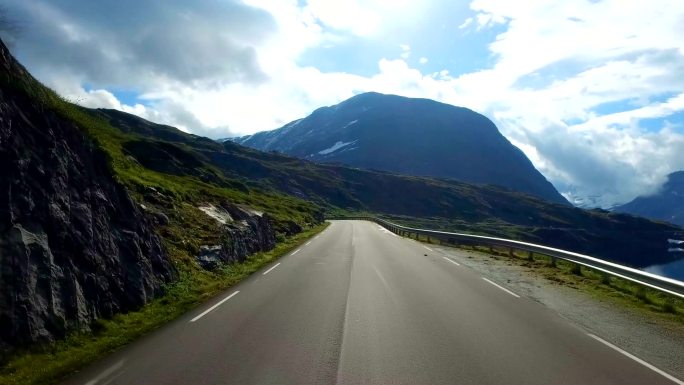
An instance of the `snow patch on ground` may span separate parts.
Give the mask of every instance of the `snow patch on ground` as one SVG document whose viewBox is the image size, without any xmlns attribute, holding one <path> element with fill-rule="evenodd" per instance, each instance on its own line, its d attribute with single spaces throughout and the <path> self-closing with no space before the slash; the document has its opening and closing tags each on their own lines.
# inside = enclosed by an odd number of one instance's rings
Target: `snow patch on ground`
<svg viewBox="0 0 684 385">
<path fill-rule="evenodd" d="M 348 145 L 356 143 L 357 141 L 348 142 L 344 142 L 338 141 L 332 146 L 326 149 L 319 151 L 318 154 L 325 155 L 329 154 L 335 151 Z"/>
<path fill-rule="evenodd" d="M 209 216 L 217 221 L 222 224 L 226 224 L 233 221 L 233 219 L 228 212 L 221 208 L 211 205 L 201 206 L 197 208 L 202 211 Z"/>
</svg>

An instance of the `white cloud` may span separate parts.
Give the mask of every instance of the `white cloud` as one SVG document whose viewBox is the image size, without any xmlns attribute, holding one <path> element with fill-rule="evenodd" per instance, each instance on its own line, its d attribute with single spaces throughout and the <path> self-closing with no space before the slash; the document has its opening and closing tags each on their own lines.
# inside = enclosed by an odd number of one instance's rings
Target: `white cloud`
<svg viewBox="0 0 684 385">
<path fill-rule="evenodd" d="M 409 58 L 411 54 L 411 48 L 409 45 L 405 44 L 401 44 L 400 47 L 402 51 L 400 55 L 401 58 L 405 60 Z"/>
<path fill-rule="evenodd" d="M 473 17 L 469 17 L 457 28 L 461 29 L 465 29 L 467 28 L 474 22 L 474 18 Z"/>
<path fill-rule="evenodd" d="M 472 14 L 456 27 L 474 34 L 493 27 L 502 31 L 488 46 L 492 66 L 460 75 L 445 69 L 427 75 L 407 63 L 412 49 L 421 50 L 415 41 L 400 46 L 399 59 L 378 58 L 378 71 L 366 77 L 344 72 L 326 72 L 298 63 L 309 48 L 322 47 L 352 38 L 379 39 L 396 23 L 414 23 L 426 2 L 378 0 L 309 0 L 301 7 L 298 0 L 227 0 L 219 4 L 189 7 L 180 0 L 166 2 L 162 8 L 147 3 L 136 12 L 139 18 L 130 18 L 132 2 L 101 12 L 90 12 L 75 1 L 71 6 L 38 0 L 10 0 L 10 7 L 35 23 L 17 39 L 18 52 L 31 71 L 62 94 L 85 105 L 116 108 L 204 135 L 224 138 L 229 132 L 244 134 L 275 127 L 306 115 L 319 106 L 334 104 L 364 90 L 432 98 L 488 114 L 512 142 L 520 147 L 543 173 L 565 192 L 582 196 L 605 195 L 604 204 L 625 201 L 642 192 L 652 191 L 668 172 L 684 168 L 682 129 L 666 123 L 660 131 L 640 128 L 640 119 L 661 118 L 684 110 L 684 3 L 678 0 L 656 0 L 649 2 L 608 0 L 567 2 L 490 0 L 471 1 Z M 129 87 L 140 91 L 146 104 L 124 105 L 108 90 L 112 87 Z M 597 106 L 625 100 L 624 111 L 607 114 L 597 113 Z M 122 37 L 119 23 L 124 23 L 129 32 Z M 459 52 L 450 52 L 446 58 L 461 56 Z M 96 89 L 86 91 L 82 84 L 90 84 Z M 426 64 L 429 59 L 421 57 L 417 63 Z M 431 57 L 431 63 L 439 63 L 441 58 Z"/>
<path fill-rule="evenodd" d="M 340 31 L 347 31 L 359 36 L 367 36 L 379 33 L 391 23 L 400 23 L 404 21 L 413 20 L 419 13 L 424 4 L 410 0 L 307 0 L 303 11 L 325 26 Z"/>
</svg>

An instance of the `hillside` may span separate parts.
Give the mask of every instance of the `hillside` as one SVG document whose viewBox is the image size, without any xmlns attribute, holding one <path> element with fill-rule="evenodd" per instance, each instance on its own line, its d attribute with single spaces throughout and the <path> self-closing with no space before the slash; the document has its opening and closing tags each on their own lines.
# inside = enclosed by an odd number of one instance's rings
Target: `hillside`
<svg viewBox="0 0 684 385">
<path fill-rule="evenodd" d="M 209 270 L 223 263 L 241 261 L 251 254 L 272 249 L 276 241 L 322 219 L 320 208 L 298 199 L 273 192 L 254 191 L 240 182 L 231 181 L 209 164 L 196 164 L 185 158 L 164 173 L 145 168 L 124 153 L 123 143 L 133 143 L 142 137 L 115 129 L 77 106 L 67 102 L 35 80 L 12 56 L 0 41 L 0 161 L 3 169 L 0 177 L 0 359 L 17 347 L 49 342 L 63 338 L 73 330 L 88 330 L 97 320 L 138 309 L 163 293 L 170 283 L 191 277 L 209 282 L 213 276 Z M 224 224 L 211 218 L 216 211 L 223 216 Z"/>
<path fill-rule="evenodd" d="M 654 195 L 638 197 L 632 201 L 614 208 L 615 212 L 627 213 L 652 219 L 670 222 L 684 227 L 684 171 L 680 171 L 668 175 L 668 180 Z"/>
<path fill-rule="evenodd" d="M 338 165 L 320 164 L 275 153 L 260 152 L 231 142 L 219 143 L 161 125 L 157 125 L 135 116 L 114 110 L 95 110 L 94 114 L 107 119 L 111 125 L 126 132 L 146 136 L 123 144 L 128 154 L 146 167 L 170 174 L 190 173 L 205 178 L 214 177 L 203 173 L 208 163 L 226 177 L 255 189 L 275 190 L 313 202 L 324 207 L 330 214 L 365 211 L 387 215 L 408 217 L 407 221 L 422 221 L 428 225 L 463 231 L 517 238 L 590 254 L 637 266 L 669 261 L 675 256 L 665 254 L 668 234 L 677 231 L 675 227 L 638 218 L 596 210 L 584 210 L 560 204 L 553 204 L 533 196 L 490 185 L 475 185 L 451 180 L 397 175 L 385 172 L 355 169 Z M 173 140 L 161 140 L 172 136 Z"/>
<path fill-rule="evenodd" d="M 448 178 L 473 183 L 497 185 L 534 195 L 555 203 L 568 203 L 532 164 L 522 152 L 505 138 L 488 118 L 470 110 L 426 99 L 416 99 L 376 93 L 365 93 L 353 97 L 337 105 L 318 109 L 306 118 L 297 120 L 275 130 L 233 139 L 237 143 L 264 151 L 275 151 L 316 162 L 335 163 L 408 175 Z"/>
</svg>

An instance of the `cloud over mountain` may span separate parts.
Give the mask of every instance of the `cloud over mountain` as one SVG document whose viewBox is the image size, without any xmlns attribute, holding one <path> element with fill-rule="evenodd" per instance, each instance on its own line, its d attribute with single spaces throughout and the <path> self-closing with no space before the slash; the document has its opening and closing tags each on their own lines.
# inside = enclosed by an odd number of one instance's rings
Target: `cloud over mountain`
<svg viewBox="0 0 684 385">
<path fill-rule="evenodd" d="M 12 17 L 24 25 L 16 40 L 16 53 L 32 72 L 63 95 L 84 105 L 116 108 L 203 135 L 222 137 L 278 127 L 323 105 L 332 105 L 361 92 L 372 91 L 433 99 L 479 111 L 492 119 L 506 136 L 568 197 L 601 196 L 597 204 L 612 205 L 656 189 L 670 172 L 683 168 L 684 122 L 684 4 L 674 0 L 656 0 L 651 2 L 595 1 L 514 3 L 504 0 L 476 0 L 466 3 L 438 0 L 424 2 L 252 0 L 191 3 L 178 0 L 159 2 L 91 2 L 83 0 L 8 0 L 6 6 Z"/>
</svg>

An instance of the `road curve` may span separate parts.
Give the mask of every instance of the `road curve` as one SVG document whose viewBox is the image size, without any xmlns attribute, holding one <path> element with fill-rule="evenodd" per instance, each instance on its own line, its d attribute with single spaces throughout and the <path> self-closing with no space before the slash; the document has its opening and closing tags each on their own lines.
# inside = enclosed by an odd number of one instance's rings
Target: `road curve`
<svg viewBox="0 0 684 385">
<path fill-rule="evenodd" d="M 622 352 L 597 336 L 590 335 L 548 309 L 511 291 L 503 284 L 489 280 L 421 244 L 392 234 L 373 223 L 361 221 L 334 221 L 329 229 L 301 248 L 179 319 L 91 366 L 66 381 L 64 385 L 183 384 L 213 385 L 222 384 L 545 384 L 683 384 L 679 380 Z"/>
</svg>

